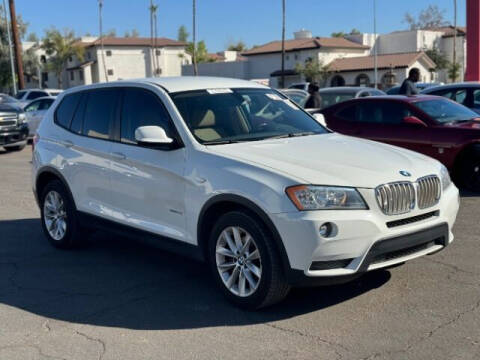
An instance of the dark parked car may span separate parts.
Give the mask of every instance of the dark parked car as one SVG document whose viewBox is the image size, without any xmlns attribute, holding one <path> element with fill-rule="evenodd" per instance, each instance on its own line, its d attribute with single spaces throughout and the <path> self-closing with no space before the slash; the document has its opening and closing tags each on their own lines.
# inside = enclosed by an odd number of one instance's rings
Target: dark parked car
<svg viewBox="0 0 480 360">
<path fill-rule="evenodd" d="M 437 96 L 420 95 L 411 97 L 401 96 L 387 96 L 356 99 L 333 106 L 321 111 L 329 128 L 340 133 L 374 140 L 410 149 L 432 157 L 443 163 L 450 171 L 461 185 L 476 191 L 480 190 L 480 122 L 477 113 L 453 101 Z"/>
<path fill-rule="evenodd" d="M 24 111 L 19 107 L 8 104 L 0 104 L 0 147 L 4 147 L 8 151 L 13 151 L 22 150 L 26 145 L 29 131 Z"/>
<path fill-rule="evenodd" d="M 471 109 L 480 114 L 480 83 L 476 82 L 468 82 L 466 83 L 458 83 L 440 86 L 433 87 L 422 91 L 422 94 L 436 95 L 445 97 L 455 101 Z"/>
<path fill-rule="evenodd" d="M 328 88 L 325 88 L 318 90 L 322 98 L 322 109 L 332 105 L 346 101 L 351 99 L 364 97 L 385 95 L 385 92 L 374 88 L 364 87 L 332 87 Z"/>
</svg>

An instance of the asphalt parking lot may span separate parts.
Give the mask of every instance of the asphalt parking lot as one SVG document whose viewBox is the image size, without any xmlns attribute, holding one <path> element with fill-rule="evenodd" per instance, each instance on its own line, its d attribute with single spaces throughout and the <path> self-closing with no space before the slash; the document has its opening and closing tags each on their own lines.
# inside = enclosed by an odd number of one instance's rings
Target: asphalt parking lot
<svg viewBox="0 0 480 360">
<path fill-rule="evenodd" d="M 388 270 L 373 272 L 349 284 L 319 288 L 294 290 L 283 303 L 259 312 L 244 312 L 228 304 L 216 289 L 205 265 L 105 233 L 92 233 L 87 245 L 75 252 L 52 249 L 42 234 L 38 210 L 30 186 L 30 148 L 14 154 L 0 151 L 0 359 L 284 359 L 480 359 L 480 196 L 464 195 L 454 231 L 457 240 L 442 253 L 412 261 L 403 266 Z"/>
</svg>

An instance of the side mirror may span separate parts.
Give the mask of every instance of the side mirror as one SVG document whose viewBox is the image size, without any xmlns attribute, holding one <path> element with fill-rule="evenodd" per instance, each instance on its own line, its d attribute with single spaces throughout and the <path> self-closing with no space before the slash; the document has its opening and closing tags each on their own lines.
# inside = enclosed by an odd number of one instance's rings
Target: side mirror
<svg viewBox="0 0 480 360">
<path fill-rule="evenodd" d="M 314 114 L 313 115 L 314 119 L 323 126 L 326 127 L 327 127 L 326 121 L 324 115 L 320 113 L 316 113 Z"/>
<path fill-rule="evenodd" d="M 135 129 L 135 139 L 140 146 L 151 147 L 155 148 L 156 147 L 160 148 L 163 147 L 168 148 L 174 143 L 173 139 L 168 137 L 165 131 L 162 127 L 158 126 L 143 126 Z"/>
<path fill-rule="evenodd" d="M 421 127 L 427 127 L 427 126 L 423 121 L 418 118 L 414 116 L 408 116 L 403 119 L 403 121 L 404 123 Z"/>
</svg>

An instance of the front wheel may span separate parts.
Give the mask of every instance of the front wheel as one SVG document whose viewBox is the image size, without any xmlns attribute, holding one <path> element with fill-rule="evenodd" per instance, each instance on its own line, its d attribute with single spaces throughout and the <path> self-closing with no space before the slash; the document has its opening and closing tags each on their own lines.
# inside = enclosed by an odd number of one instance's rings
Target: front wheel
<svg viewBox="0 0 480 360">
<path fill-rule="evenodd" d="M 209 246 L 209 261 L 214 278 L 224 294 L 231 301 L 242 308 L 251 309 L 257 309 L 271 305 L 282 300 L 288 293 L 289 287 L 285 280 L 277 252 L 270 235 L 263 224 L 246 212 L 240 211 L 233 211 L 222 216 L 215 225 L 210 237 Z"/>
<path fill-rule="evenodd" d="M 465 189 L 477 192 L 480 192 L 480 156 L 467 156 L 462 162 L 460 166 L 460 170 L 459 179 L 462 185 Z"/>
</svg>

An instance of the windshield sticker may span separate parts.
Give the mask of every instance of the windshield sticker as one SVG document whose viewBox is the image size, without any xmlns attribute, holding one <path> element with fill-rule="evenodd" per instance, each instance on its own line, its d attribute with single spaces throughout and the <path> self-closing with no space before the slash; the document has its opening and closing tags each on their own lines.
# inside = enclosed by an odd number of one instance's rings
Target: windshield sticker
<svg viewBox="0 0 480 360">
<path fill-rule="evenodd" d="M 215 89 L 206 89 L 206 91 L 210 94 L 218 94 L 233 93 L 233 91 L 231 89 L 227 88 L 217 88 Z"/>
<path fill-rule="evenodd" d="M 283 99 L 276 94 L 267 93 L 266 95 L 265 93 L 266 96 L 272 100 L 274 100 L 279 101 Z"/>
</svg>

